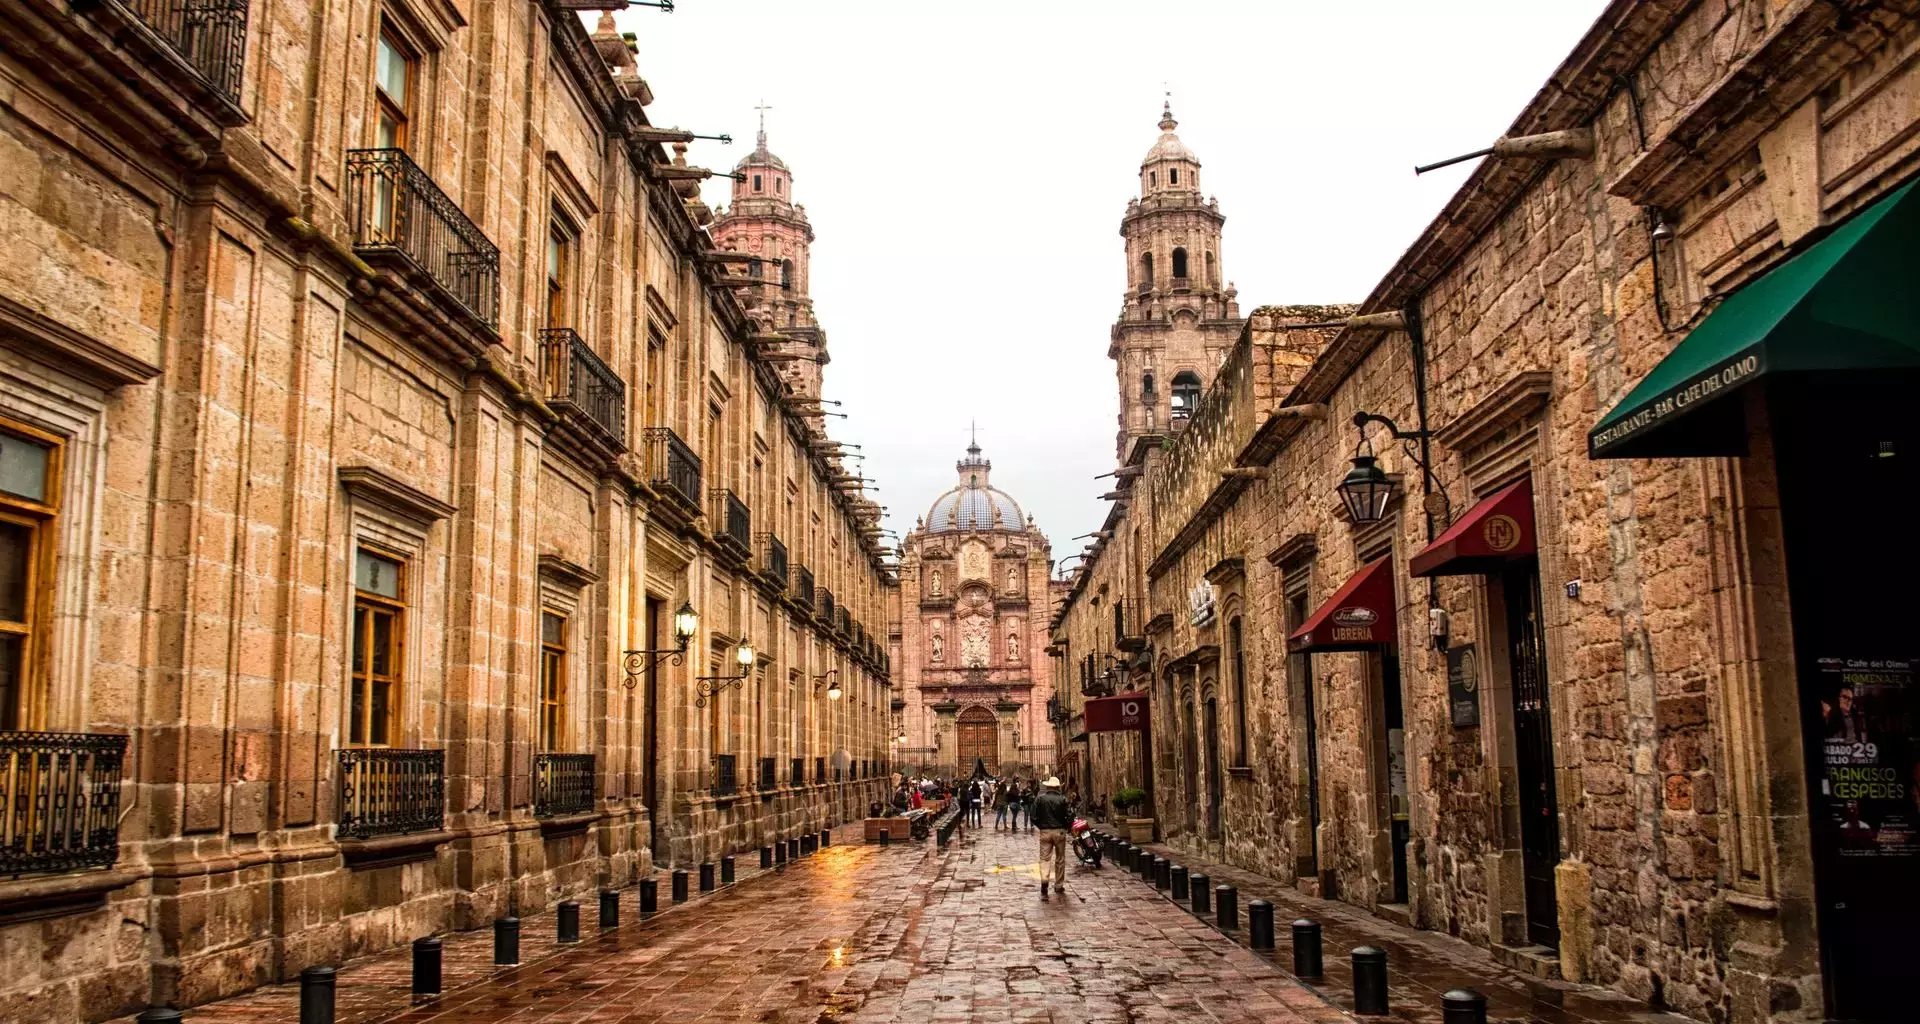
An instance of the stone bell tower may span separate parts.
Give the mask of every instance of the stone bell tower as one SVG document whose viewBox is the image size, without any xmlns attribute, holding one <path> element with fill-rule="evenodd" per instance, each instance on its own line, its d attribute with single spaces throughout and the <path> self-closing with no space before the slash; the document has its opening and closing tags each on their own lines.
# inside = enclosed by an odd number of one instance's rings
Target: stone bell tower
<svg viewBox="0 0 1920 1024">
<path fill-rule="evenodd" d="M 1127 274 L 1120 318 L 1112 328 L 1108 355 L 1115 363 L 1120 397 L 1117 448 L 1122 464 L 1140 439 L 1161 437 L 1181 428 L 1243 325 L 1232 284 L 1225 283 L 1221 242 L 1224 219 L 1216 199 L 1202 196 L 1199 159 L 1179 138 L 1169 102 L 1158 124 L 1161 134 L 1140 165 L 1140 197 L 1129 200 L 1120 231 L 1125 243 Z"/>
<path fill-rule="evenodd" d="M 749 253 L 760 258 L 758 262 L 744 265 L 744 272 L 761 282 L 743 290 L 740 297 L 763 332 L 788 338 L 786 343 L 762 352 L 778 365 L 781 376 L 796 397 L 814 399 L 820 397 L 823 366 L 829 361 L 826 336 L 815 318 L 809 293 L 810 246 L 814 236 L 803 205 L 793 202 L 793 177 L 786 163 L 768 149 L 763 107 L 755 150 L 737 163 L 729 206 L 720 212 L 711 230 L 719 249 Z"/>
</svg>

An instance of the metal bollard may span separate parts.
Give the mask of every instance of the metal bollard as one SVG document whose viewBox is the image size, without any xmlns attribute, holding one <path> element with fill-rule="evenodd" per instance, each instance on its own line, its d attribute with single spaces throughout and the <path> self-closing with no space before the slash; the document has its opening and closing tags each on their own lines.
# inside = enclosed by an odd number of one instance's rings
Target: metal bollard
<svg viewBox="0 0 1920 1024">
<path fill-rule="evenodd" d="M 720 884 L 725 885 L 735 884 L 736 879 L 736 865 L 735 856 L 727 855 L 722 858 L 720 864 Z"/>
<path fill-rule="evenodd" d="M 1353 976 L 1354 1013 L 1364 1015 L 1384 1015 L 1388 1012 L 1387 977 L 1387 957 L 1384 950 L 1368 946 L 1353 948 L 1351 955 Z"/>
<path fill-rule="evenodd" d="M 891 834 L 889 829 L 880 829 L 878 837 L 878 844 L 883 847 L 890 845 Z"/>
<path fill-rule="evenodd" d="M 800 843 L 799 839 L 795 838 L 787 840 L 788 852 L 788 857 L 789 861 L 796 861 L 800 859 L 801 853 Z"/>
<path fill-rule="evenodd" d="M 1237 930 L 1239 926 L 1237 890 L 1234 886 L 1223 884 L 1215 887 L 1216 925 L 1223 930 Z"/>
<path fill-rule="evenodd" d="M 561 943 L 579 942 L 579 903 L 569 900 L 560 902 L 556 907 L 557 940 Z"/>
<path fill-rule="evenodd" d="M 1150 885 L 1154 883 L 1154 864 L 1155 856 L 1148 851 L 1142 849 L 1137 858 L 1137 873 L 1140 879 Z"/>
<path fill-rule="evenodd" d="M 1166 858 L 1156 856 L 1153 861 L 1154 883 L 1156 888 L 1163 891 L 1171 888 L 1171 864 Z"/>
<path fill-rule="evenodd" d="M 809 856 L 818 851 L 818 835 L 814 833 L 808 833 L 802 837 L 803 853 Z"/>
<path fill-rule="evenodd" d="M 599 893 L 598 926 L 602 929 L 619 926 L 619 894 L 617 890 L 601 889 Z"/>
<path fill-rule="evenodd" d="M 677 904 L 686 902 L 688 898 L 689 873 L 683 869 L 675 869 L 671 874 L 671 897 L 673 902 Z"/>
<path fill-rule="evenodd" d="M 1441 996 L 1442 1010 L 1442 1024 L 1487 1024 L 1487 998 L 1471 988 L 1449 990 Z"/>
<path fill-rule="evenodd" d="M 1275 948 L 1274 922 L 1274 907 L 1269 901 L 1256 899 L 1249 902 L 1247 907 L 1250 947 L 1259 950 L 1271 950 Z"/>
<path fill-rule="evenodd" d="M 716 881 L 715 866 L 712 862 L 704 862 L 698 867 L 699 877 L 699 888 L 701 892 L 710 892 L 714 890 Z"/>
<path fill-rule="evenodd" d="M 182 1024 L 184 1018 L 180 1010 L 167 1007 L 151 1006 L 135 1017 L 136 1024 Z"/>
<path fill-rule="evenodd" d="M 773 848 L 770 846 L 763 846 L 760 850 L 760 869 L 769 869 L 773 867 Z"/>
<path fill-rule="evenodd" d="M 640 903 L 640 911 L 642 915 L 656 913 L 658 909 L 658 892 L 657 879 L 650 877 L 639 881 Z"/>
<path fill-rule="evenodd" d="M 823 848 L 831 847 L 831 830 L 824 827 L 820 833 L 819 847 Z"/>
<path fill-rule="evenodd" d="M 336 969 L 328 966 L 316 966 L 303 969 L 300 976 L 300 1024 L 335 1024 Z"/>
<path fill-rule="evenodd" d="M 508 916 L 494 921 L 494 964 L 502 966 L 519 964 L 519 939 L 520 923 L 518 917 Z"/>
<path fill-rule="evenodd" d="M 414 941 L 412 945 L 412 969 L 411 990 L 414 995 L 432 995 L 442 992 L 443 974 L 443 949 L 442 940 L 436 937 L 423 937 Z"/>
<path fill-rule="evenodd" d="M 1185 901 L 1189 899 L 1189 892 L 1188 869 L 1183 865 L 1174 864 L 1170 866 L 1171 897 L 1177 901 Z"/>
<path fill-rule="evenodd" d="M 1302 978 L 1320 978 L 1324 974 L 1321 926 L 1318 922 L 1305 918 L 1293 920 L 1292 925 L 1293 974 Z"/>
<path fill-rule="evenodd" d="M 1209 912 L 1211 908 L 1211 880 L 1207 875 L 1195 873 L 1191 875 L 1189 880 L 1192 911 L 1197 914 L 1203 914 Z"/>
<path fill-rule="evenodd" d="M 784 866 L 788 860 L 787 846 L 784 840 L 776 841 L 773 847 L 774 857 L 777 864 Z"/>
</svg>

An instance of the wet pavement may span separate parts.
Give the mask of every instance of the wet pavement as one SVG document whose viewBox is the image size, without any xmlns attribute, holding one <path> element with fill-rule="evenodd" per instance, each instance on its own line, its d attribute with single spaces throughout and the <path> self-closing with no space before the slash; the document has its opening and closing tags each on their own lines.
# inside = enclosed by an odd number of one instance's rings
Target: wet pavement
<svg viewBox="0 0 1920 1024">
<path fill-rule="evenodd" d="M 1442 1024 L 1440 996 L 1449 990 L 1467 986 L 1487 997 L 1491 1024 L 1695 1024 L 1690 1018 L 1656 1010 L 1609 989 L 1535 977 L 1497 964 L 1484 949 L 1445 934 L 1401 926 L 1375 916 L 1362 907 L 1307 896 L 1272 878 L 1185 855 L 1169 847 L 1151 843 L 1146 850 L 1210 877 L 1210 884 L 1236 888 L 1242 926 L 1233 934 L 1238 943 L 1247 943 L 1246 906 L 1258 898 L 1275 904 L 1275 951 L 1259 954 L 1286 968 L 1292 964 L 1291 922 L 1302 917 L 1321 923 L 1324 978 L 1306 983 L 1346 1010 L 1353 1009 L 1351 949 L 1369 945 L 1387 952 L 1389 976 L 1389 1016 L 1370 1020 L 1396 1019 L 1414 1024 Z M 1150 888 L 1136 878 L 1134 885 Z"/>
<path fill-rule="evenodd" d="M 772 871 L 743 870 L 738 883 L 638 922 L 634 889 L 623 894 L 623 927 L 597 930 L 593 900 L 582 900 L 582 943 L 559 946 L 552 912 L 524 919 L 521 966 L 492 968 L 489 931 L 445 936 L 445 994 L 415 1003 L 408 991 L 410 958 L 407 949 L 343 965 L 338 976 L 339 1024 L 523 1022 L 601 1024 L 699 1020 L 792 1024 L 835 1021 L 1097 1021 L 1344 1022 L 1350 1019 L 1330 1002 L 1149 888 L 1115 870 L 1071 866 L 1068 893 L 1042 902 L 1037 890 L 1037 848 L 1031 833 L 968 832 L 943 853 L 925 845 L 834 846 Z M 279 985 L 186 1012 L 193 1024 L 293 1024 L 299 1019 L 297 985 Z"/>
</svg>

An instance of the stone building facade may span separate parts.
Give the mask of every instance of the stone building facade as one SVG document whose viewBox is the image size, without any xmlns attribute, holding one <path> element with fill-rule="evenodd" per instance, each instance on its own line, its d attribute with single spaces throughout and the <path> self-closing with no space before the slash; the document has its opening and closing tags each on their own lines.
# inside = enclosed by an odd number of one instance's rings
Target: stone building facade
<svg viewBox="0 0 1920 1024">
<path fill-rule="evenodd" d="M 993 773 L 1027 776 L 1054 769 L 1057 753 L 1049 717 L 1055 682 L 1045 661 L 1046 631 L 1055 599 L 1050 542 L 1011 496 L 991 485 L 991 465 L 976 442 L 956 464 L 957 486 L 941 495 L 902 541 L 897 616 L 900 685 L 893 701 L 901 766 L 929 774 L 951 776 L 974 770 L 977 761 Z"/>
<path fill-rule="evenodd" d="M 1 819 L 0 1019 L 101 1020 L 155 1005 L 187 1006 L 441 930 L 461 928 L 855 816 L 884 789 L 889 674 L 882 623 L 892 585 L 875 540 L 877 511 L 837 461 L 813 411 L 792 401 L 712 238 L 680 134 L 648 125 L 649 86 L 609 17 L 590 34 L 575 13 L 540 3 L 230 4 L 190 24 L 165 4 L 7 1 L 0 9 L 0 269 L 0 704 Z M 699 620 L 683 644 L 673 638 L 681 608 Z"/>
<path fill-rule="evenodd" d="M 1156 827 L 1168 841 L 1415 926 L 1458 935 L 1515 966 L 1594 983 L 1709 1021 L 1902 1020 L 1899 949 L 1915 906 L 1913 727 L 1906 547 L 1870 540 L 1877 519 L 1837 497 L 1842 479 L 1902 502 L 1912 491 L 1911 385 L 1910 255 L 1920 231 L 1915 5 L 1615 0 L 1441 214 L 1356 310 L 1258 310 L 1184 431 L 1122 469 L 1115 508 L 1054 621 L 1057 683 L 1068 696 L 1059 741 L 1091 751 L 1085 786 L 1110 795 L 1124 780 L 1148 785 Z M 1081 734 L 1088 694 L 1147 692 L 1151 732 Z M 1356 475 L 1388 484 L 1358 517 L 1336 487 Z M 1115 672 L 1081 670 L 1086 651 L 1115 652 Z M 1145 601 L 1139 614 L 1114 618 L 1115 599 Z"/>
<path fill-rule="evenodd" d="M 804 205 L 792 201 L 793 174 L 783 160 L 769 151 L 764 126 L 758 134 L 755 151 L 735 165 L 731 204 L 720 212 L 711 230 L 719 248 L 751 257 L 741 265 L 751 282 L 741 296 L 754 311 L 770 339 L 762 343 L 761 358 L 776 363 L 790 393 L 802 402 L 819 399 L 823 368 L 829 361 L 826 337 L 816 318 L 810 296 L 810 249 L 814 236 Z"/>
</svg>

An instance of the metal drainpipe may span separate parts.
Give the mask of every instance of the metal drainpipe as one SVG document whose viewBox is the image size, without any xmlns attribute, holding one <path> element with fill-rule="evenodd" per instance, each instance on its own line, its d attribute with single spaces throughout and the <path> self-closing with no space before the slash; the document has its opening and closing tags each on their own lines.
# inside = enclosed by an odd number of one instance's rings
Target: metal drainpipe
<svg viewBox="0 0 1920 1024">
<path fill-rule="evenodd" d="M 1411 345 L 1414 385 L 1422 468 L 1423 516 L 1426 541 L 1430 546 L 1435 538 L 1434 521 L 1426 506 L 1426 499 L 1431 495 L 1435 480 L 1431 451 L 1431 438 L 1429 428 L 1426 378 L 1427 368 L 1423 324 L 1417 299 L 1404 309 L 1403 313 Z M 1429 610 L 1439 607 L 1436 579 L 1430 576 L 1426 578 Z"/>
</svg>

